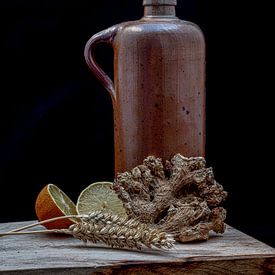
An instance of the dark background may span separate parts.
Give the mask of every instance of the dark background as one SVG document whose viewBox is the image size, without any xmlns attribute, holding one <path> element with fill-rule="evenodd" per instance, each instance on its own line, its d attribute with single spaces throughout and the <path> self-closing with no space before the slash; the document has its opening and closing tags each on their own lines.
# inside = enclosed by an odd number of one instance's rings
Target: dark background
<svg viewBox="0 0 275 275">
<path fill-rule="evenodd" d="M 71 197 L 75 200 L 82 189 L 92 182 L 113 179 L 113 137 L 111 100 L 108 94 L 89 72 L 83 57 L 83 49 L 88 38 L 97 32 L 122 21 L 139 19 L 143 13 L 142 0 L 118 0 L 114 1 L 72 0 L 2 0 L 0 4 L 0 64 L 1 68 L 0 85 L 0 222 L 35 219 L 34 204 L 36 196 L 43 186 L 50 182 L 55 183 Z M 271 41 L 274 31 L 268 21 L 270 7 L 249 2 L 235 1 L 178 0 L 177 16 L 181 18 L 197 23 L 204 32 L 207 45 L 207 160 L 209 165 L 213 166 L 217 179 L 229 193 L 229 198 L 226 204 L 228 211 L 228 223 L 275 247 L 274 204 L 275 199 L 274 162 L 273 152 L 274 146 L 274 130 L 272 93 L 274 92 L 274 59 Z M 112 49 L 102 46 L 97 52 L 98 60 L 108 73 L 112 74 Z"/>
</svg>

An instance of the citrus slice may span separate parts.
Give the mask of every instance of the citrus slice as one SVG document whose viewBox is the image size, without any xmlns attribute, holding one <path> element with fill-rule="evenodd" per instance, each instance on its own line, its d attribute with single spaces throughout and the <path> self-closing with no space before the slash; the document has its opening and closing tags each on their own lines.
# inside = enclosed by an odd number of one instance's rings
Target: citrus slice
<svg viewBox="0 0 275 275">
<path fill-rule="evenodd" d="M 47 184 L 41 191 L 38 196 L 36 200 L 35 207 L 36 214 L 40 222 L 41 221 L 61 216 L 68 215 L 77 215 L 76 208 L 75 204 L 72 201 L 67 195 L 54 184 Z M 47 229 L 63 229 L 67 228 L 74 223 L 74 219 L 63 219 L 44 224 Z"/>
<path fill-rule="evenodd" d="M 78 198 L 76 209 L 77 209 L 78 214 L 88 214 L 95 211 L 100 211 L 109 213 L 117 215 L 124 217 L 127 215 L 122 202 L 118 197 L 114 190 L 112 188 L 113 182 L 97 182 L 90 185 L 85 189 L 81 193 Z"/>
</svg>

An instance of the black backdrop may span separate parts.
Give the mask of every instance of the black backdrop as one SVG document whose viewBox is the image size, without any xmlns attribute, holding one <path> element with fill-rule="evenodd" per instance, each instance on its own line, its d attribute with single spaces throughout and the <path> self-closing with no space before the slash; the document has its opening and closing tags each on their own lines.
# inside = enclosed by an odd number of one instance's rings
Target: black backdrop
<svg viewBox="0 0 275 275">
<path fill-rule="evenodd" d="M 118 0 L 114 1 L 70 0 L 2 0 L 0 4 L 0 64 L 1 68 L 0 83 L 0 182 L 1 186 L 0 213 L 0 222 L 31 219 L 35 219 L 34 206 L 35 198 L 42 187 L 49 182 L 55 183 L 75 200 L 81 190 L 93 181 L 113 180 L 113 139 L 111 99 L 108 94 L 88 71 L 83 56 L 83 50 L 85 43 L 91 35 L 116 23 L 141 18 L 143 10 L 140 0 Z M 178 0 L 177 15 L 182 19 L 193 21 L 201 27 L 205 35 L 207 46 L 207 160 L 209 165 L 213 166 L 217 179 L 229 192 L 229 198 L 226 204 L 228 211 L 228 223 L 270 244 L 275 246 L 274 213 L 274 191 L 273 162 L 269 160 L 268 155 L 272 155 L 274 141 L 272 117 L 272 71 L 266 66 L 272 63 L 270 34 L 272 30 L 268 28 L 267 15 L 268 7 L 242 2 L 243 6 L 237 1 Z M 98 51 L 98 60 L 108 72 L 112 74 L 112 49 L 102 46 Z"/>
</svg>

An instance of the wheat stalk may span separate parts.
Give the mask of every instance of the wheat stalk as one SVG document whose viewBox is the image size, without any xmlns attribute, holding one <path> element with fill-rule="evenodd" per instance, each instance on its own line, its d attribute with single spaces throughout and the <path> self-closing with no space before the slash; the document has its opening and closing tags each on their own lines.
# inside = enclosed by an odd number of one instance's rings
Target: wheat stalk
<svg viewBox="0 0 275 275">
<path fill-rule="evenodd" d="M 134 219 L 124 218 L 114 215 L 97 211 L 98 212 L 93 212 L 88 215 L 79 215 L 69 216 L 72 218 L 79 218 L 80 221 L 72 225 L 67 229 L 44 230 L 19 232 L 12 231 L 5 233 L 0 233 L 0 236 L 27 234 L 52 233 L 63 233 L 71 235 L 76 238 L 85 242 L 89 241 L 95 243 L 100 242 L 100 241 L 111 247 L 120 248 L 128 248 L 132 249 L 135 248 L 140 249 L 144 246 L 151 248 L 155 247 L 160 248 L 171 248 L 175 242 L 173 236 L 154 228 L 152 228 L 148 225 L 140 222 Z M 24 229 L 47 223 L 53 221 L 53 218 L 45 221 L 39 222 L 22 228 Z M 68 218 L 68 216 L 56 217 L 55 220 Z"/>
<path fill-rule="evenodd" d="M 117 224 L 112 222 L 106 223 L 99 222 L 95 222 L 92 220 L 87 221 L 89 222 L 84 221 L 71 225 L 68 230 L 65 230 L 65 233 L 73 235 L 76 238 L 84 241 L 85 242 L 90 241 L 94 243 L 101 241 L 112 247 L 123 248 L 125 247 L 130 248 L 134 248 L 141 249 L 142 245 L 149 247 L 166 248 L 170 248 L 173 246 L 174 240 L 169 234 L 160 231 L 156 229 L 151 229 L 148 225 L 144 224 L 134 221 L 129 220 L 121 224 Z M 131 222 L 136 225 L 135 227 L 131 226 Z"/>
</svg>

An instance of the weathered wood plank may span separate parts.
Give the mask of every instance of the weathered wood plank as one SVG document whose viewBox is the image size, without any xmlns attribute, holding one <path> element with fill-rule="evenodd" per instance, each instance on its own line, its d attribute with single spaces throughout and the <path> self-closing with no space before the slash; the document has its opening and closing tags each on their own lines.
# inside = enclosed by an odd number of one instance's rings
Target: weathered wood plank
<svg viewBox="0 0 275 275">
<path fill-rule="evenodd" d="M 11 274 L 18 274 L 22 273 L 33 274 L 132 274 L 218 274 L 275 274 L 275 249 L 272 248 L 256 240 L 233 228 L 228 226 L 226 233 L 222 236 L 212 235 L 209 241 L 190 244 L 177 244 L 174 249 L 167 251 L 153 251 L 145 248 L 142 252 L 116 249 L 110 249 L 103 246 L 90 244 L 87 246 L 81 242 L 70 237 L 57 235 L 35 235 L 13 236 L 0 238 L 0 273 Z M 14 223 L 0 224 L 0 231 L 7 231 L 29 223 L 24 222 L 20 223 Z"/>
</svg>

